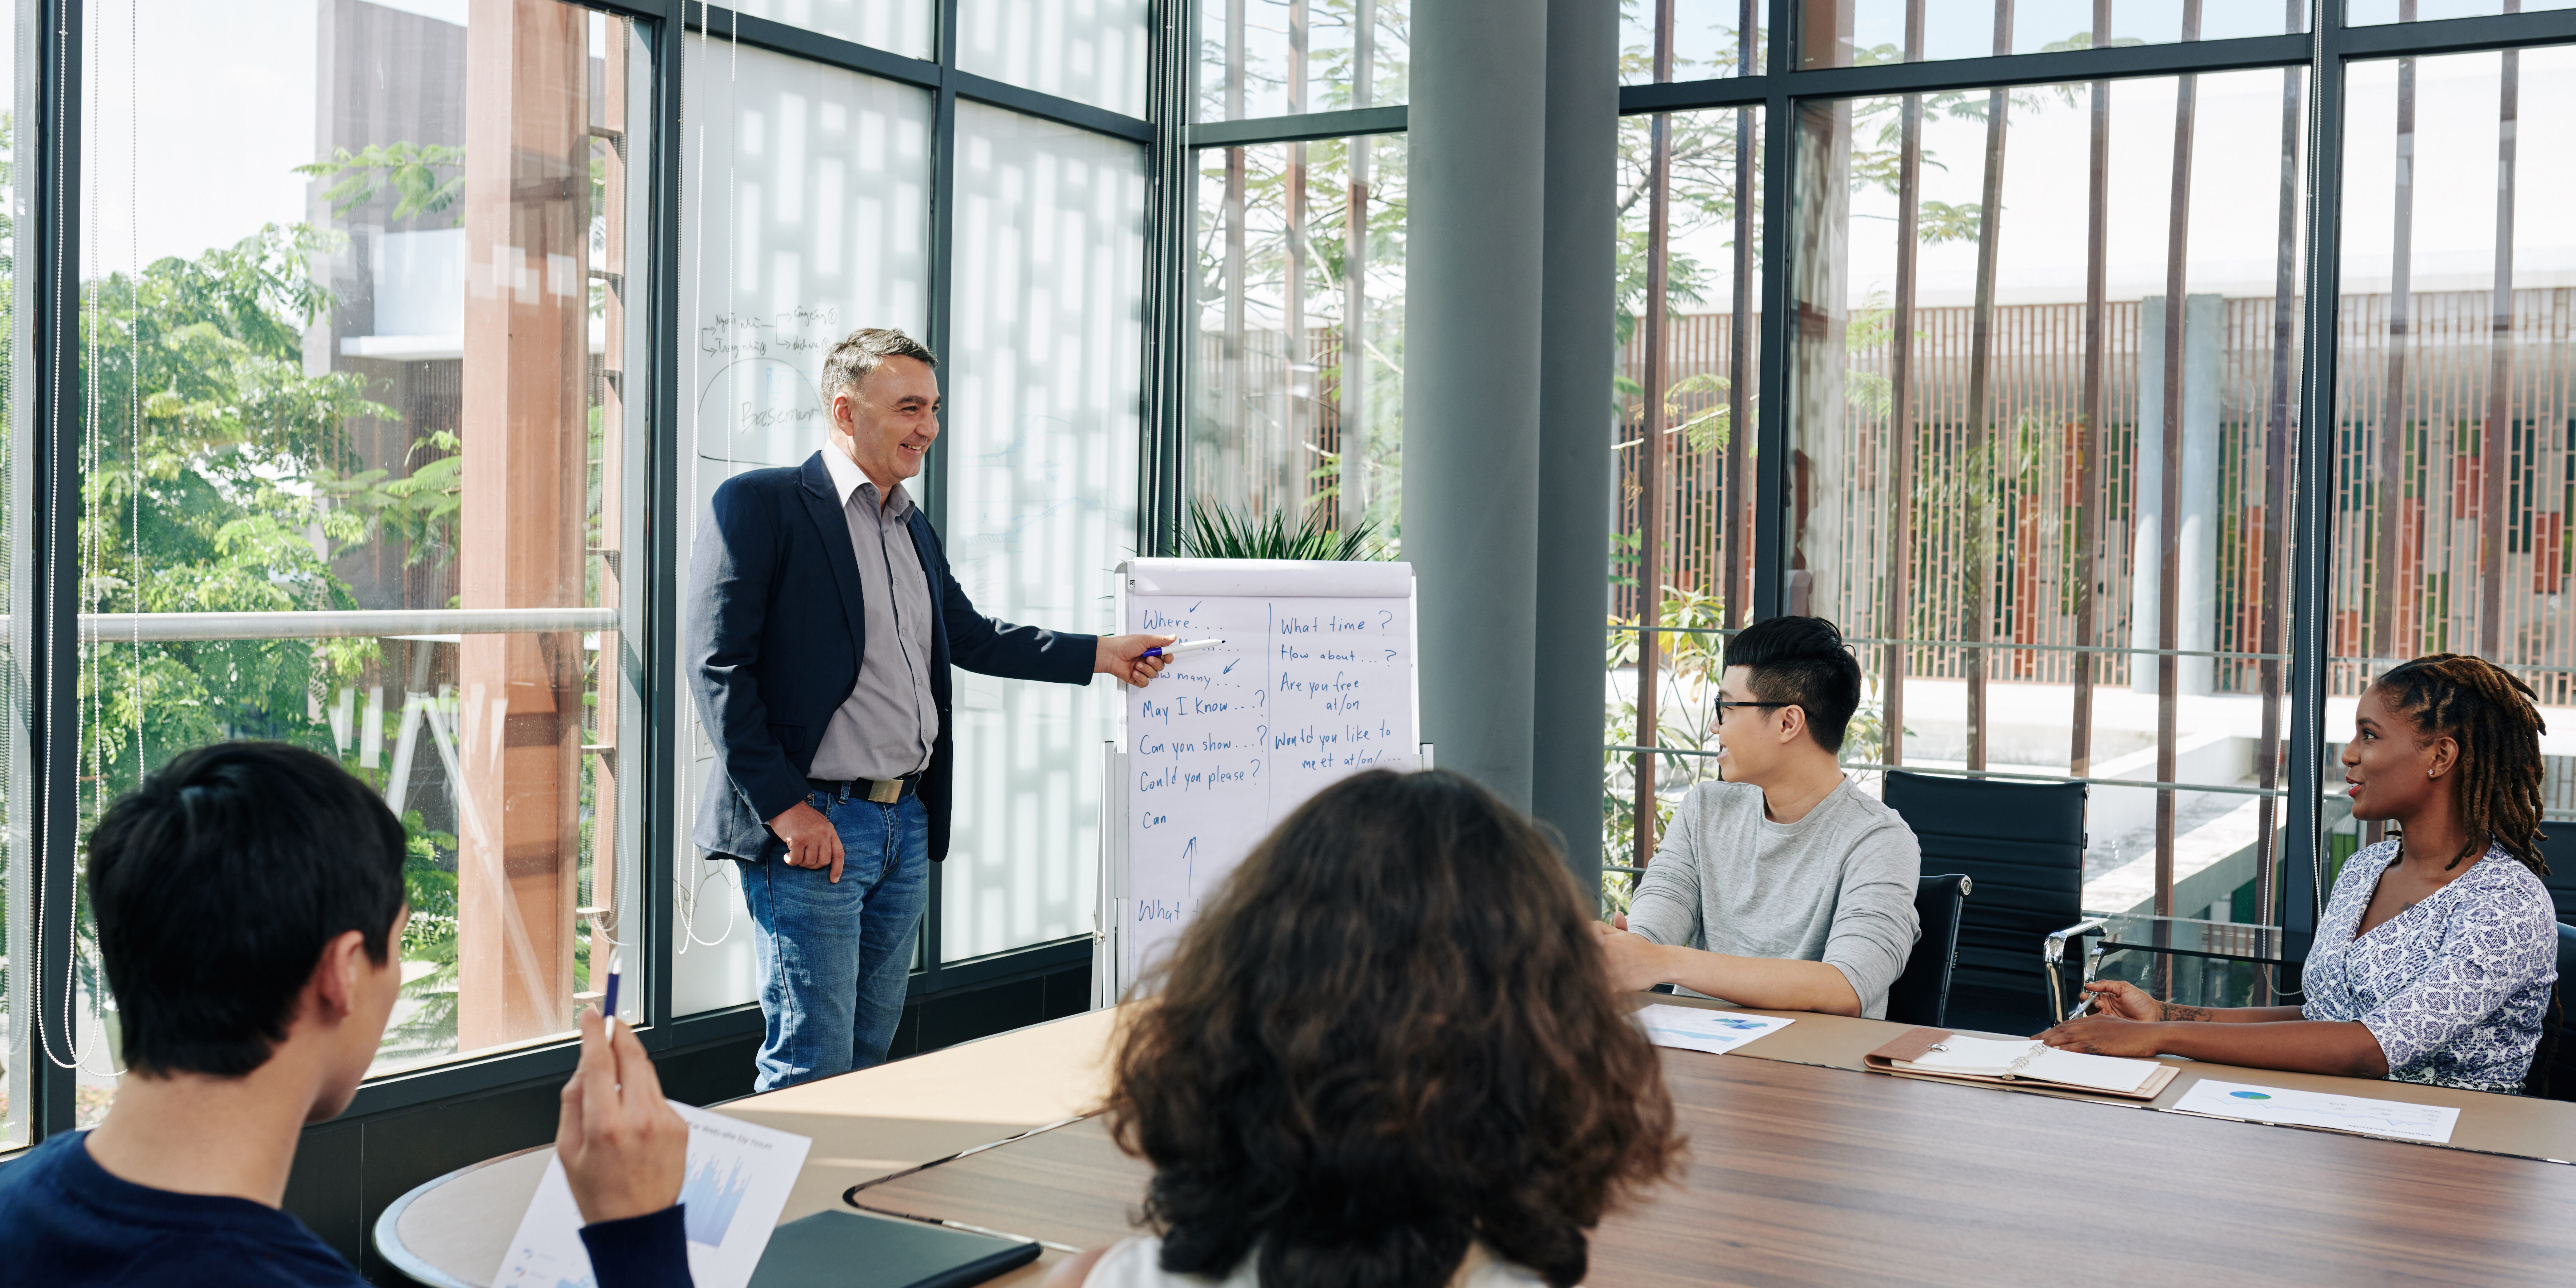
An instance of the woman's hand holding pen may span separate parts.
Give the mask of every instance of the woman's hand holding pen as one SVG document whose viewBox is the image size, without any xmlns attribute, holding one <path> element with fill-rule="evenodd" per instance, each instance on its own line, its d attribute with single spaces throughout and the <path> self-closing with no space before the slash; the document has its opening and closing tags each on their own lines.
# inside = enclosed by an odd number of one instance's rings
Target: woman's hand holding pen
<svg viewBox="0 0 2576 1288">
<path fill-rule="evenodd" d="M 2068 1020 L 2038 1035 L 2048 1046 L 2092 1054 L 2127 1057 L 2151 1057 L 2161 1052 L 2163 1006 L 2136 986 L 2118 981 L 2102 981 L 2085 984 L 2086 1000 Z"/>
<path fill-rule="evenodd" d="M 2082 986 L 2091 1004 L 2090 1015 L 2142 1022 L 2153 1022 L 2165 1019 L 2163 1006 L 2145 991 L 2123 981 L 2108 980 L 2089 983 Z"/>
</svg>

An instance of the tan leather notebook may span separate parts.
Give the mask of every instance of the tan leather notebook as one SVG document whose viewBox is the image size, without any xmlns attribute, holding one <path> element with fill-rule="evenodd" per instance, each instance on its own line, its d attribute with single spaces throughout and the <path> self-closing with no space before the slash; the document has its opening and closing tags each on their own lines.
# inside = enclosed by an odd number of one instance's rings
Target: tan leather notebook
<svg viewBox="0 0 2576 1288">
<path fill-rule="evenodd" d="M 2050 1048 L 2034 1039 L 2006 1040 L 1966 1037 L 1944 1030 L 1918 1026 L 1863 1056 L 1870 1070 L 1907 1077 L 1996 1085 L 2035 1085 L 2140 1100 L 2152 1100 L 2180 1073 L 2178 1068 L 2155 1061 L 2108 1057 Z"/>
</svg>

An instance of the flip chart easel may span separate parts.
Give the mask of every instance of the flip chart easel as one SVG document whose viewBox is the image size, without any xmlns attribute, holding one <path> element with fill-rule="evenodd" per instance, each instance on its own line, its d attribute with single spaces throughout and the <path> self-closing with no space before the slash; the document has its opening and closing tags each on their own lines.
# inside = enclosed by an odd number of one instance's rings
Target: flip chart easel
<svg viewBox="0 0 2576 1288">
<path fill-rule="evenodd" d="M 1167 951 L 1205 898 L 1279 820 L 1332 782 L 1374 766 L 1411 770 L 1420 764 L 1413 577 L 1408 563 L 1158 559 L 1133 559 L 1118 566 L 1121 630 L 1227 641 L 1220 647 L 1178 655 L 1150 686 L 1127 691 L 1118 740 L 1103 745 L 1099 934 L 1095 938 L 1095 1005 L 1113 1004 Z"/>
</svg>

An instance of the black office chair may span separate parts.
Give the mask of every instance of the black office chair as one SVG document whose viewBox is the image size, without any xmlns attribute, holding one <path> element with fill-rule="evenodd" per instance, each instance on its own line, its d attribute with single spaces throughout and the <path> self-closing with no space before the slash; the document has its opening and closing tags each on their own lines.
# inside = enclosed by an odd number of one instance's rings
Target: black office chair
<svg viewBox="0 0 2576 1288">
<path fill-rule="evenodd" d="M 2558 980 L 2553 989 L 2544 1016 L 2542 1036 L 2523 1086 L 2523 1094 L 2534 1097 L 2576 1101 L 2576 1044 L 2565 1041 L 2565 1016 L 2563 1002 L 2572 972 L 2576 972 L 2576 927 L 2562 922 L 2556 926 Z"/>
<path fill-rule="evenodd" d="M 2542 829 L 2549 837 L 2540 844 L 2542 856 L 2550 870 L 2544 881 L 2556 910 L 2557 919 L 2562 923 L 2576 923 L 2576 822 L 2543 823 Z"/>
<path fill-rule="evenodd" d="M 1920 925 L 1919 936 L 1903 971 L 1890 987 L 1886 1019 L 1901 1023 L 1940 1027 L 1946 1024 L 1949 991 L 1957 958 L 1958 930 L 1963 903 L 1974 887 L 1970 877 L 1960 873 L 1921 877 L 1915 904 Z"/>
<path fill-rule="evenodd" d="M 1915 832 L 1926 870 L 1962 873 L 1973 881 L 1977 897 L 1960 911 L 1951 995 L 1967 1026 L 2015 1032 L 2051 1022 L 2041 956 L 2044 938 L 2080 920 L 2087 791 L 2084 784 L 2026 784 L 1891 771 L 1886 776 L 1881 797 Z"/>
</svg>

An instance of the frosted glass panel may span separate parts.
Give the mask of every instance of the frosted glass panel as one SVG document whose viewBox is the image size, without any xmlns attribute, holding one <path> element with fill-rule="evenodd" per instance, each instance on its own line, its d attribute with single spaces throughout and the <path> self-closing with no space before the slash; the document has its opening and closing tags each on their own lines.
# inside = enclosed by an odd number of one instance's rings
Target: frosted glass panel
<svg viewBox="0 0 2576 1288">
<path fill-rule="evenodd" d="M 1147 73 L 1148 0 L 958 0 L 958 64 L 961 70 L 1133 116 L 1143 116 Z"/>
<path fill-rule="evenodd" d="M 769 19 L 909 57 L 927 59 L 935 57 L 934 0 L 736 0 L 732 7 L 743 15 Z M 721 42 L 728 33 L 720 21 L 713 38 Z"/>
<path fill-rule="evenodd" d="M 1134 548 L 1135 449 L 1141 430 L 1142 279 L 1146 152 L 1136 145 L 967 101 L 958 103 L 953 330 L 945 371 L 949 401 L 947 502 L 941 525 L 957 578 L 982 612 L 1008 620 L 1085 633 L 1113 628 L 1112 568 Z M 955 836 L 946 867 L 941 952 L 951 961 L 1092 931 L 1101 742 L 1112 736 L 1117 689 L 1106 677 L 1087 688 L 991 679 L 955 672 L 956 771 Z"/>
<path fill-rule="evenodd" d="M 679 535 L 682 570 L 713 489 L 732 474 L 766 465 L 797 465 L 822 446 L 827 428 L 818 387 L 822 359 L 832 344 L 859 326 L 894 326 L 921 337 L 926 327 L 932 96 L 927 91 L 720 40 L 704 51 L 693 39 L 684 46 L 687 135 L 681 197 L 681 312 L 685 326 L 679 360 L 683 490 L 689 509 Z M 678 1014 L 753 1001 L 758 990 L 749 926 L 732 862 L 704 860 L 687 841 L 713 760 L 692 699 L 683 698 L 679 842 L 674 1007 Z M 684 669 L 674 676 L 675 694 L 690 694 Z"/>
</svg>

